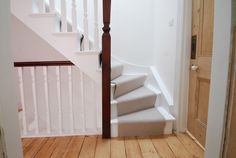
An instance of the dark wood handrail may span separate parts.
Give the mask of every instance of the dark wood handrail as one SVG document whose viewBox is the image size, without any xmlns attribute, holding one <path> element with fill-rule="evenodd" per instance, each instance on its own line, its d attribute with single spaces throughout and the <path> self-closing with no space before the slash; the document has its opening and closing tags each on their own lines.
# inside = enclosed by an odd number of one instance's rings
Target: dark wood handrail
<svg viewBox="0 0 236 158">
<path fill-rule="evenodd" d="M 17 67 L 28 67 L 43 66 L 66 66 L 75 65 L 70 61 L 28 61 L 26 62 L 14 62 L 14 66 Z"/>
<path fill-rule="evenodd" d="M 111 114 L 110 109 L 111 111 L 110 104 L 110 82 L 111 76 L 110 78 L 111 66 L 111 45 L 110 26 L 111 4 L 111 0 L 103 0 L 103 21 L 104 25 L 103 30 L 104 32 L 102 38 L 102 119 L 103 117 L 102 122 L 103 138 L 110 138 L 111 136 L 111 127 L 110 122 L 111 118 Z"/>
</svg>

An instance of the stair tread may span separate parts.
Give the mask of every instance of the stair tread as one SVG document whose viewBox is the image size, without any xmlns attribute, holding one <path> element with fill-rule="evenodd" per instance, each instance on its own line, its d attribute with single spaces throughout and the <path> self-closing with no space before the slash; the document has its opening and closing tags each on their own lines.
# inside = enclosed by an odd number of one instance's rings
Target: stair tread
<svg viewBox="0 0 236 158">
<path fill-rule="evenodd" d="M 142 74 L 138 75 L 122 75 L 115 79 L 110 82 L 116 84 L 121 84 L 127 82 L 132 81 L 132 80 L 144 77 L 146 77 L 146 75 Z"/>
<path fill-rule="evenodd" d="M 143 86 L 147 76 L 144 74 L 139 74 L 137 75 L 122 75 L 118 77 L 111 81 L 111 84 L 115 84 L 115 87 L 114 98 L 116 98 L 127 93 L 132 91 L 138 88 Z"/>
<path fill-rule="evenodd" d="M 137 123 L 154 122 L 165 122 L 165 119 L 159 111 L 155 107 L 153 108 L 149 108 L 151 109 L 144 110 L 121 116 L 117 117 L 119 118 L 113 119 L 112 119 L 111 123 L 120 123 L 118 124 L 127 123 Z"/>
<path fill-rule="evenodd" d="M 115 61 L 112 60 L 111 63 L 111 67 L 119 66 L 123 66 L 123 64 L 119 62 Z"/>
<path fill-rule="evenodd" d="M 138 98 L 146 98 L 151 96 L 155 96 L 158 95 L 149 89 L 143 86 L 144 87 L 141 87 L 132 91 L 121 96 L 115 99 L 118 103 L 126 101 L 129 101 L 134 100 Z"/>
<path fill-rule="evenodd" d="M 123 64 L 117 62 L 113 62 L 111 65 L 111 80 L 113 80 L 121 75 L 123 70 Z"/>
</svg>

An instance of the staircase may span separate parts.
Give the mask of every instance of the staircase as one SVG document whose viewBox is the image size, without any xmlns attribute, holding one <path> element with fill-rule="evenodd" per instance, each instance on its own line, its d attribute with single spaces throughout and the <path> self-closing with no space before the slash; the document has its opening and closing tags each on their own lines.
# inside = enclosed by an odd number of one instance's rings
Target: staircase
<svg viewBox="0 0 236 158">
<path fill-rule="evenodd" d="M 173 121 L 175 120 L 164 108 L 159 105 L 161 97 L 160 98 L 161 92 L 155 90 L 149 85 L 145 85 L 145 82 L 149 83 L 147 80 L 148 74 L 137 73 L 135 74 L 123 74 L 124 64 L 117 62 L 112 62 L 111 75 L 111 118 L 112 116 L 111 125 L 111 133 L 112 137 L 123 136 L 145 136 L 167 134 L 171 134 L 172 132 Z"/>
<path fill-rule="evenodd" d="M 92 79 L 99 83 L 101 82 L 101 73 L 98 71 L 99 67 L 99 55 L 101 51 L 101 48 L 99 48 L 99 38 L 98 17 L 94 15 L 94 20 L 91 27 L 89 24 L 88 13 L 88 4 L 84 0 L 83 9 L 83 14 L 77 14 L 77 0 L 71 0 L 71 3 L 69 3 L 65 0 L 61 0 L 61 8 L 56 8 L 55 3 L 60 1 L 50 0 L 48 5 L 45 0 L 38 0 L 37 2 L 33 0 L 24 0 L 20 2 L 17 0 L 11 0 L 11 11 L 12 15 L 19 19 L 23 23 L 45 41 L 59 52 L 66 58 L 72 62 L 78 67 L 87 75 Z M 93 6 L 94 4 L 94 14 L 98 14 L 98 1 L 95 0 Z M 83 19 L 83 25 L 81 25 L 77 22 L 78 18 Z M 89 28 L 93 28 L 93 35 L 89 34 Z M 71 17 L 68 16 L 69 13 L 72 13 Z M 80 43 L 83 38 L 83 45 Z M 77 17 L 80 15 L 82 17 Z"/>
<path fill-rule="evenodd" d="M 48 5 L 45 0 L 39 0 L 36 2 L 42 2 L 38 4 L 31 0 L 24 0 L 20 3 L 19 0 L 11 0 L 11 13 L 29 28 L 59 52 L 80 69 L 87 76 L 101 86 L 101 73 L 99 56 L 101 51 L 99 40 L 100 39 L 99 32 L 98 11 L 99 13 L 98 1 L 94 0 L 94 10 L 92 11 L 94 14 L 94 21 L 89 23 L 88 14 L 88 7 L 87 0 L 83 0 L 83 16 L 79 17 L 83 19 L 83 26 L 77 24 L 77 13 L 76 0 L 71 0 L 71 7 L 72 17 L 68 19 L 67 14 L 68 10 L 66 0 L 61 0 L 61 7 L 59 12 L 55 7 L 54 0 L 50 0 Z M 142 73 L 133 73 L 133 70 L 137 69 L 142 70 L 142 68 L 133 67 L 127 71 L 127 64 L 120 62 L 112 61 L 111 73 L 111 105 L 109 104 L 110 101 L 103 100 L 109 107 L 111 106 L 111 136 L 113 137 L 124 136 L 138 136 L 153 135 L 168 134 L 172 133 L 173 123 L 175 119 L 170 113 L 164 102 L 162 91 L 152 87 L 157 87 L 152 75 L 150 72 L 140 71 Z M 110 14 L 107 10 L 105 16 L 103 41 L 109 43 L 110 39 L 109 32 L 109 22 Z M 103 51 L 103 57 L 110 59 L 109 44 L 103 44 L 107 47 Z M 110 71 L 110 65 L 104 62 L 110 62 L 110 60 L 103 60 L 103 72 L 108 72 Z M 60 73 L 58 67 L 57 75 L 58 77 L 57 81 L 59 86 L 58 91 L 59 103 L 60 101 Z M 92 22 L 93 35 L 89 35 L 89 26 Z M 105 4 L 104 6 L 110 6 L 110 1 L 108 0 Z M 109 85 L 109 79 L 103 81 L 107 82 L 104 86 Z M 107 121 L 102 120 L 108 124 L 109 124 L 110 120 Z M 109 10 L 109 7 L 104 7 L 105 9 Z M 34 69 L 32 69 L 32 74 L 34 74 Z M 109 73 L 105 76 L 109 78 Z"/>
</svg>

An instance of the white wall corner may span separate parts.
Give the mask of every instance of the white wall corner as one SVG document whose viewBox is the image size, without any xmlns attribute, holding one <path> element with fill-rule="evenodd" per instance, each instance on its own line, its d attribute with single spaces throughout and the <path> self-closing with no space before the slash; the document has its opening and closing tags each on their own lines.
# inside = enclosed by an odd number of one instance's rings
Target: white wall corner
<svg viewBox="0 0 236 158">
<path fill-rule="evenodd" d="M 176 119 L 175 128 L 177 132 L 185 132 L 187 128 L 187 121 L 188 103 L 188 99 L 189 77 L 189 65 L 190 61 L 191 43 L 191 26 L 192 2 L 188 0 L 181 0 L 178 4 L 178 11 L 177 28 L 177 32 L 176 39 L 177 43 L 176 48 L 177 52 L 181 52 L 176 56 L 175 66 L 174 95 L 174 103 L 175 105 L 173 109 L 173 113 Z"/>
<path fill-rule="evenodd" d="M 150 66 L 151 72 L 152 70 L 153 75 L 155 78 L 160 87 L 160 89 L 164 96 L 169 106 L 174 106 L 174 104 L 173 99 L 168 90 L 166 87 L 165 83 L 164 83 L 159 74 L 154 66 Z"/>
</svg>

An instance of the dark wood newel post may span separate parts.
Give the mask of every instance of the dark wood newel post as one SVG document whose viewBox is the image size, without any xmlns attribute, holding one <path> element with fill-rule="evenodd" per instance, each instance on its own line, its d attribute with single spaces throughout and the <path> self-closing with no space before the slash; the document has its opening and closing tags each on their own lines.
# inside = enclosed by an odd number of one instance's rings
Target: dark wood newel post
<svg viewBox="0 0 236 158">
<path fill-rule="evenodd" d="M 103 30 L 104 32 L 102 38 L 102 119 L 103 117 L 102 122 L 103 138 L 110 138 L 111 136 L 111 131 L 110 118 L 111 120 L 110 113 L 111 113 L 110 110 L 110 82 L 111 62 L 111 45 L 110 26 L 111 4 L 111 0 L 103 0 L 103 21 L 104 25 Z"/>
</svg>

